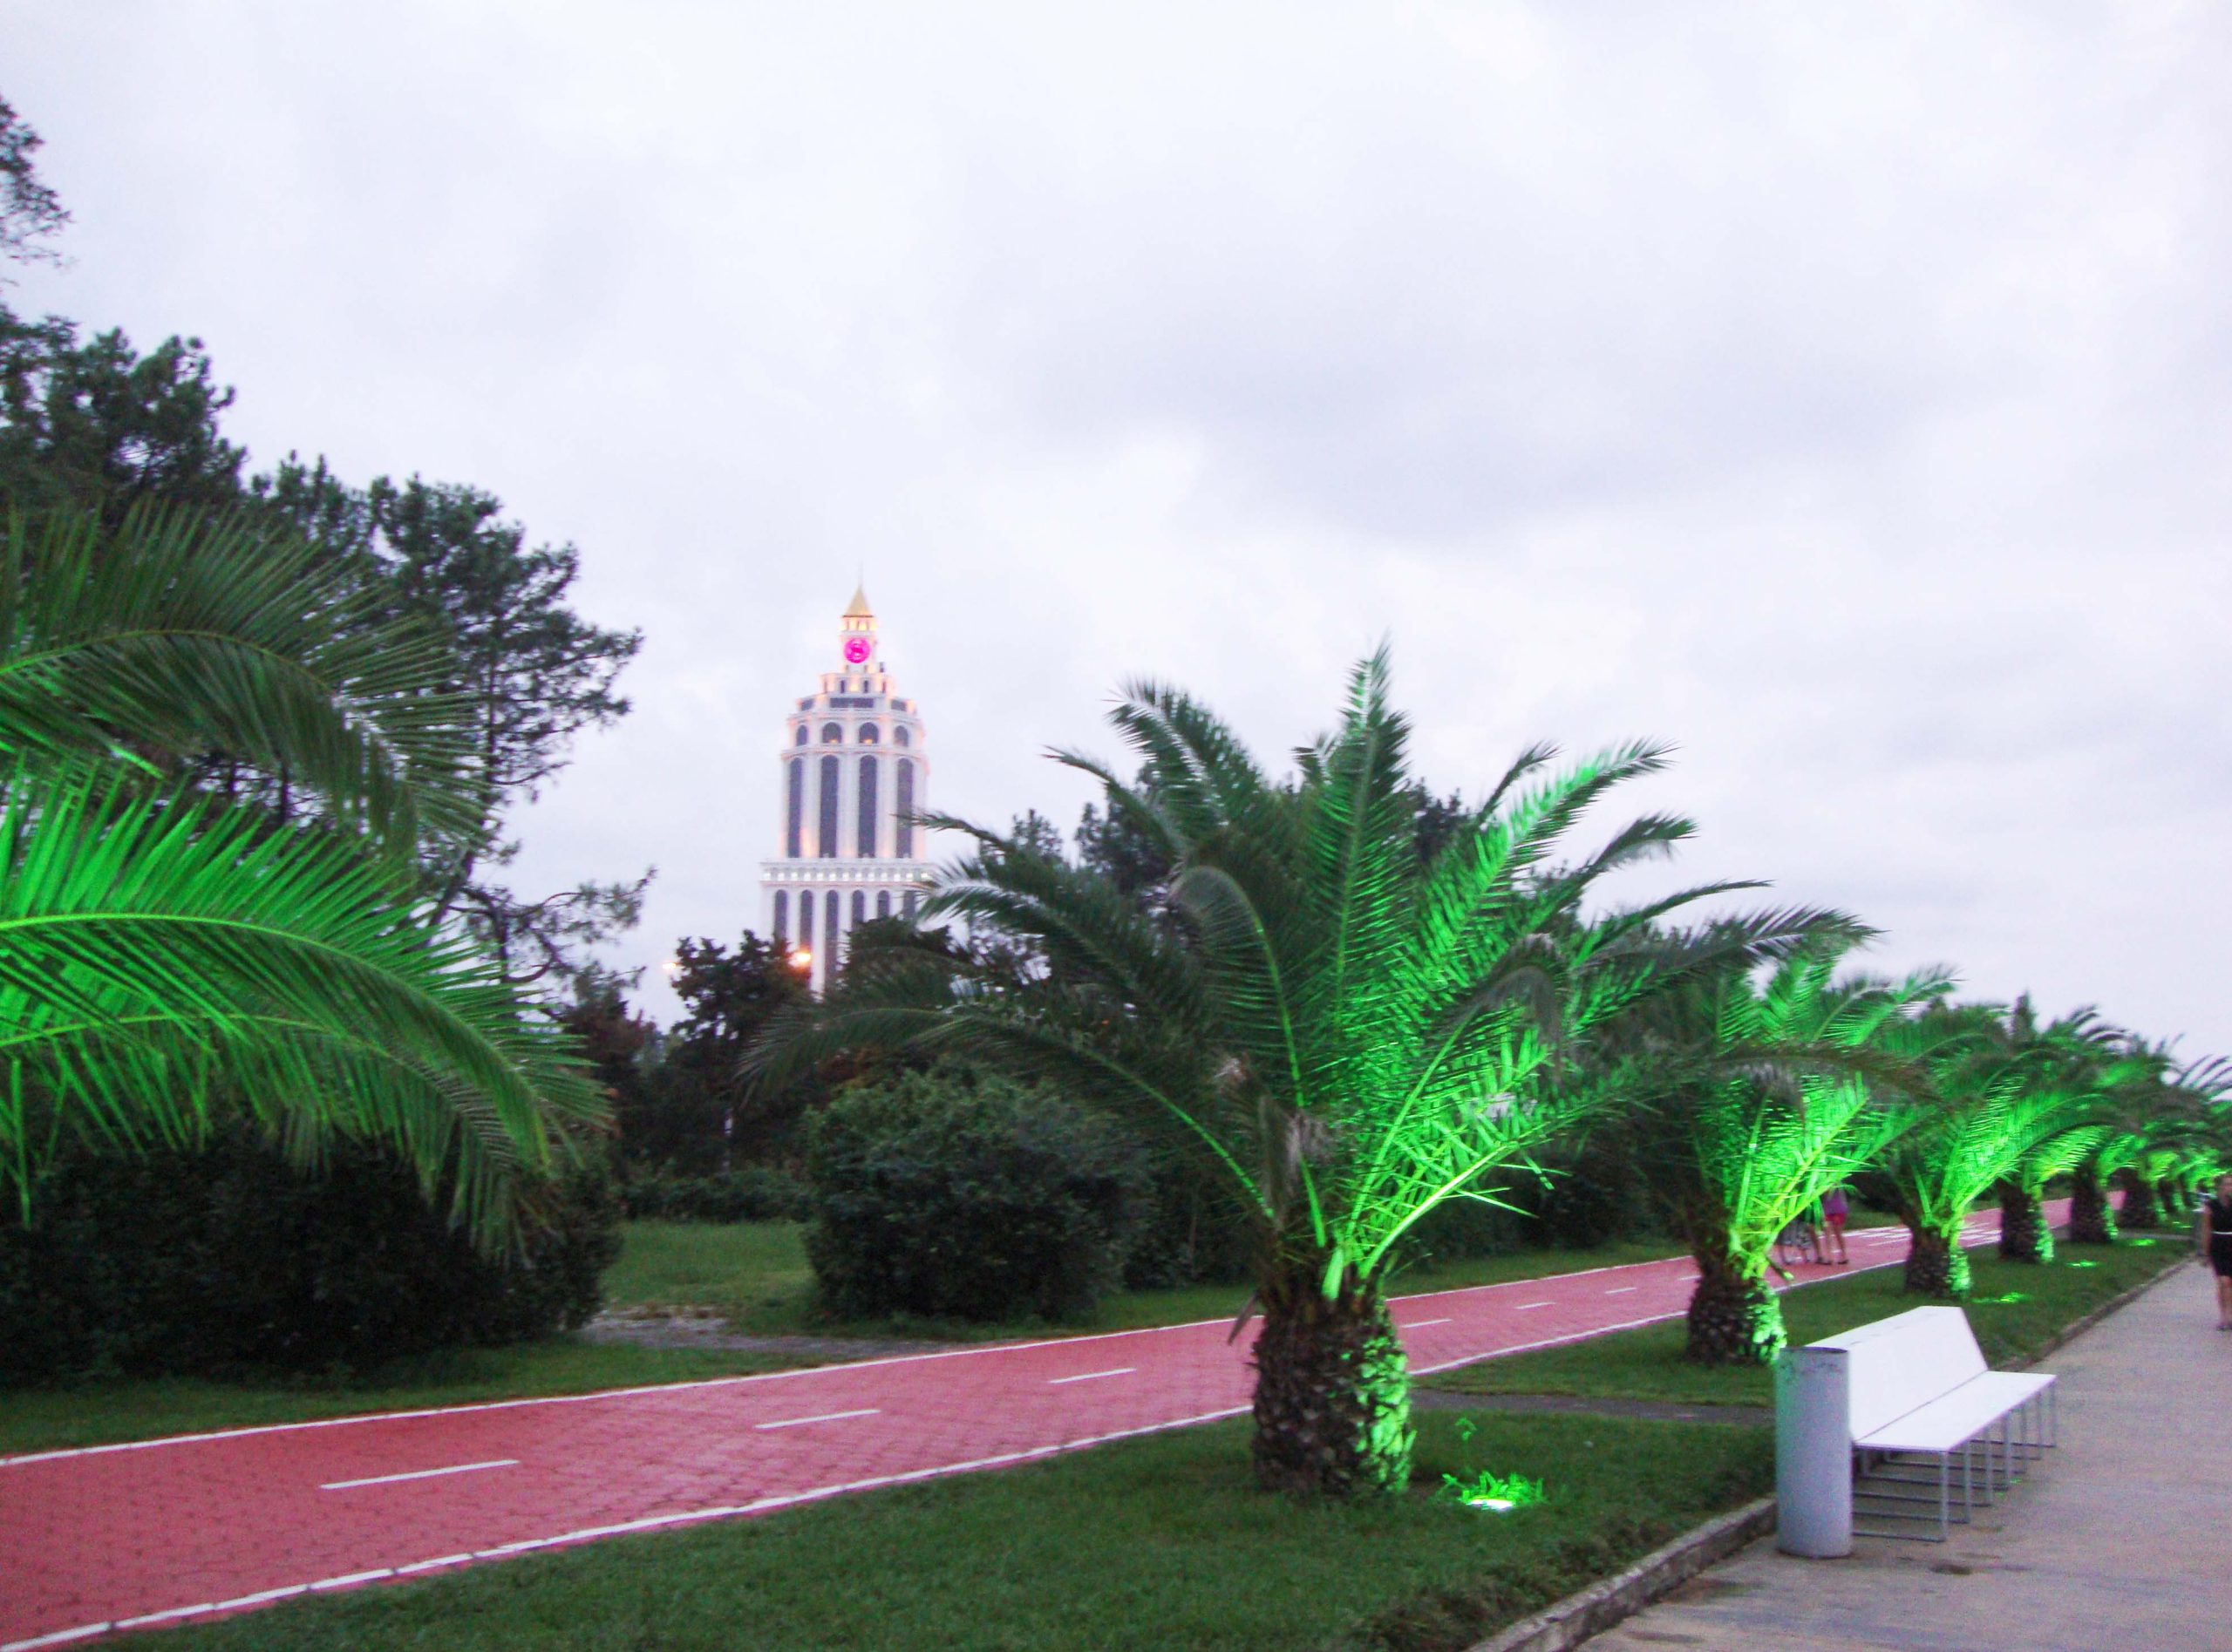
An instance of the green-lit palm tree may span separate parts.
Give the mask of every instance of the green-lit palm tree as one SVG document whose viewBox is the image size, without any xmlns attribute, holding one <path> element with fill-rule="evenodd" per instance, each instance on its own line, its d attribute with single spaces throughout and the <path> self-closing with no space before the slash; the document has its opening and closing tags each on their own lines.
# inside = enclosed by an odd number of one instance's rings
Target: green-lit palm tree
<svg viewBox="0 0 2232 1652">
<path fill-rule="evenodd" d="M 1908 1101 L 1927 1087 L 1927 1075 L 1884 1050 L 1888 1034 L 1948 990 L 1948 977 L 1934 969 L 1898 982 L 1835 976 L 1841 962 L 1868 933 L 1847 919 L 1826 918 L 1813 942 L 1766 969 L 1739 969 L 1654 997 L 1623 1018 L 1621 1040 L 1654 1101 L 1630 1115 L 1630 1131 L 1649 1184 L 1698 1262 L 1698 1278 L 1687 1315 L 1687 1356 L 1706 1363 L 1770 1363 L 1785 1343 L 1780 1305 L 1767 1281 L 1773 1244 L 1785 1227 L 1811 1211 L 1830 1189 L 1853 1180 L 1921 1116 Z"/>
<path fill-rule="evenodd" d="M 2088 1120 L 2094 1101 L 2086 1092 L 2062 1091 L 2060 1112 L 2065 1126 L 2044 1137 L 2022 1154 L 1999 1185 L 2001 1223 L 1998 1247 L 2002 1258 L 2018 1262 L 2045 1264 L 2055 1259 L 2055 1239 L 2044 1207 L 2047 1183 L 2071 1173 L 2100 1146 L 2109 1126 Z"/>
<path fill-rule="evenodd" d="M 2222 1100 L 2232 1078 L 2223 1062 L 2210 1060 L 2180 1066 L 2167 1044 L 2150 1044 L 2126 1033 L 2097 1076 L 2098 1121 L 2106 1127 L 2096 1148 L 2072 1169 L 2071 1243 L 2097 1246 L 2114 1243 L 2121 1225 L 2107 1198 L 2110 1190 L 2123 1182 L 2127 1207 L 2149 1226 L 2156 1206 L 2154 1178 L 2173 1165 L 2188 1141 L 2204 1141 L 2220 1125 Z"/>
<path fill-rule="evenodd" d="M 493 1243 L 511 1232 L 522 1179 L 548 1167 L 564 1129 L 598 1116 L 602 1106 L 555 1026 L 521 1002 L 469 941 L 431 928 L 415 895 L 414 835 L 454 812 L 455 709 L 433 690 L 443 668 L 438 639 L 371 619 L 343 576 L 321 571 L 307 549 L 185 517 L 143 515 L 112 534 L 69 518 L 8 524 L 0 581 L 0 1165 L 28 1216 L 44 1154 L 73 1138 L 114 1148 L 194 1139 L 222 1109 L 246 1110 L 307 1156 L 334 1132 L 388 1139 Z M 239 797 L 243 771 L 261 796 L 287 801 L 284 811 Z"/>
<path fill-rule="evenodd" d="M 1593 1030 L 1685 966 L 1650 926 L 1705 889 L 1582 922 L 1580 904 L 1609 873 L 1687 837 L 1688 822 L 1654 815 L 1630 821 L 1593 854 L 1555 863 L 1583 812 L 1615 787 L 1663 765 L 1658 747 L 1631 745 L 1546 778 L 1547 751 L 1528 751 L 1429 861 L 1418 852 L 1405 763 L 1406 722 L 1389 707 L 1384 654 L 1358 667 L 1339 724 L 1288 783 L 1269 778 L 1227 727 L 1181 692 L 1147 683 L 1131 688 L 1113 717 L 1145 769 L 1140 788 L 1089 758 L 1063 755 L 1105 785 L 1113 812 L 1147 835 L 1172 874 L 1161 907 L 1146 909 L 1100 875 L 958 820 L 936 824 L 975 835 L 981 852 L 945 875 L 927 907 L 1019 943 L 1031 963 L 988 970 L 928 947 L 855 954 L 846 991 L 767 1034 L 753 1060 L 765 1072 L 847 1045 L 913 1044 L 995 1060 L 1153 1120 L 1219 1167 L 1253 1218 L 1258 1238 L 1254 1458 L 1260 1484 L 1279 1490 L 1341 1493 L 1398 1489 L 1408 1478 L 1412 1436 L 1405 1362 L 1385 1289 L 1420 1220 L 1449 1200 L 1495 1200 L 1499 1173 L 1523 1166 L 1617 1094 L 1564 1059 Z M 1718 954 L 1770 948 L 1811 919 L 1786 914 L 1715 932 Z"/>
<path fill-rule="evenodd" d="M 2063 1090 L 2040 1087 L 2030 1062 L 2009 1048 L 2004 1015 L 1994 1005 L 1966 1005 L 1936 1012 L 1916 1024 L 1912 1036 L 1926 1052 L 1939 1103 L 1880 1157 L 1870 1182 L 1906 1226 L 1910 1238 L 1903 1284 L 1909 1292 L 1955 1298 L 1967 1295 L 1973 1275 L 1960 1235 L 1972 1207 L 2021 1167 L 2028 1156 L 2081 1119 L 2085 1102 Z"/>
<path fill-rule="evenodd" d="M 2047 1184 L 2069 1174 L 2099 1146 L 2108 1132 L 2098 1116 L 2104 1101 L 2103 1085 L 2114 1073 L 2120 1034 L 2086 1007 L 2041 1026 L 2026 994 L 2018 999 L 2003 1020 L 1977 1017 L 1973 1031 L 1982 1045 L 1999 1049 L 2011 1073 L 2019 1074 L 2031 1095 L 2060 1098 L 2056 1112 L 2064 1127 L 2043 1136 L 2015 1161 L 1997 1188 L 2000 1216 L 1998 1253 L 2005 1260 L 2036 1264 L 2052 1262 L 2055 1239 L 2044 1207 Z"/>
</svg>

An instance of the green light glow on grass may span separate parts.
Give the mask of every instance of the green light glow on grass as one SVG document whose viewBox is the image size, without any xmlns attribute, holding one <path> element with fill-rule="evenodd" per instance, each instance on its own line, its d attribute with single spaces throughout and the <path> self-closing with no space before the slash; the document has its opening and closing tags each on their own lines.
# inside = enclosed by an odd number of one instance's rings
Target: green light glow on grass
<svg viewBox="0 0 2232 1652">
<path fill-rule="evenodd" d="M 1977 1305 L 2001 1305 L 2019 1303 L 2029 1300 L 2027 1294 L 2018 1291 L 2011 1291 L 1996 1297 L 1973 1299 Z"/>
<path fill-rule="evenodd" d="M 1548 1499 L 1543 1482 L 1517 1474 L 1500 1476 L 1484 1470 L 1470 1480 L 1445 1473 L 1443 1494 L 1467 1507 L 1503 1514 L 1544 1503 Z"/>
<path fill-rule="evenodd" d="M 2067 1265 L 2073 1268 L 2092 1268 L 2098 1266 L 2097 1262 L 2087 1260 L 2072 1261 Z"/>
<path fill-rule="evenodd" d="M 2146 1238 L 2136 1238 L 2127 1241 L 2128 1244 L 2134 1247 L 2152 1247 L 2159 1242 L 2155 1240 Z"/>
</svg>

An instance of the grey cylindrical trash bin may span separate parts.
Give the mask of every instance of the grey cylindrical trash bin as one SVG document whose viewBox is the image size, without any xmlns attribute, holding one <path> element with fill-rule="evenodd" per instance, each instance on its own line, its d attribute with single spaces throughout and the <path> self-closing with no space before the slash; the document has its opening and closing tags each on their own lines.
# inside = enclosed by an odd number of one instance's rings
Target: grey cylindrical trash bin
<svg viewBox="0 0 2232 1652">
<path fill-rule="evenodd" d="M 1783 1349 L 1775 1370 L 1778 1520 L 1778 1547 L 1786 1553 L 1815 1558 L 1842 1556 L 1852 1553 L 1852 1489 L 1848 1355 L 1843 1349 L 1807 1347 Z"/>
</svg>

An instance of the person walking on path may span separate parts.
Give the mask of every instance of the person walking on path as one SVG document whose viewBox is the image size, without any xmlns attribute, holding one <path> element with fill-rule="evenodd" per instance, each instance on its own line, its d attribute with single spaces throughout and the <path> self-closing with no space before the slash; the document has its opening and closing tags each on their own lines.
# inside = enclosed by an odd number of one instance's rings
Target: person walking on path
<svg viewBox="0 0 2232 1652">
<path fill-rule="evenodd" d="M 1848 1216 L 1848 1202 L 1843 1186 L 1840 1185 L 1830 1188 L 1819 1202 L 1827 1235 L 1823 1248 L 1822 1261 L 1838 1265 L 1848 1265 L 1850 1260 L 1846 1243 L 1846 1227 Z M 1827 1253 L 1833 1249 L 1834 1254 L 1833 1257 Z"/>
<path fill-rule="evenodd" d="M 2199 1261 L 2215 1273 L 2220 1330 L 2232 1331 L 2232 1173 L 2218 1177 L 2213 1195 L 2201 1205 L 2198 1227 Z"/>
</svg>

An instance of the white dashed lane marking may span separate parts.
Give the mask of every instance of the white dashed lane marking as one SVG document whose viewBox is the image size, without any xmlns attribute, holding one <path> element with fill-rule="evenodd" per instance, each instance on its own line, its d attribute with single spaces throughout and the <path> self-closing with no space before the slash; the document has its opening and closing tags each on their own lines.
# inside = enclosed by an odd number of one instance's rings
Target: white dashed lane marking
<svg viewBox="0 0 2232 1652">
<path fill-rule="evenodd" d="M 1133 1373 L 1137 1368 L 1118 1368 L 1113 1370 L 1074 1375 L 1049 1380 L 1049 1385 L 1058 1385 L 1121 1376 Z"/>
<path fill-rule="evenodd" d="M 754 1425 L 755 1429 L 763 1431 L 786 1428 L 820 1423 L 870 1416 L 880 1414 L 877 1408 L 858 1410 L 760 1423 Z"/>
<path fill-rule="evenodd" d="M 443 1477 L 484 1470 L 518 1465 L 518 1459 L 495 1459 L 432 1469 L 327 1483 L 321 1485 L 321 1490 L 334 1491 Z"/>
<path fill-rule="evenodd" d="M 1453 1322 L 1448 1317 L 1411 1322 L 1401 1325 L 1398 1329 L 1410 1329 L 1446 1324 Z"/>
</svg>

